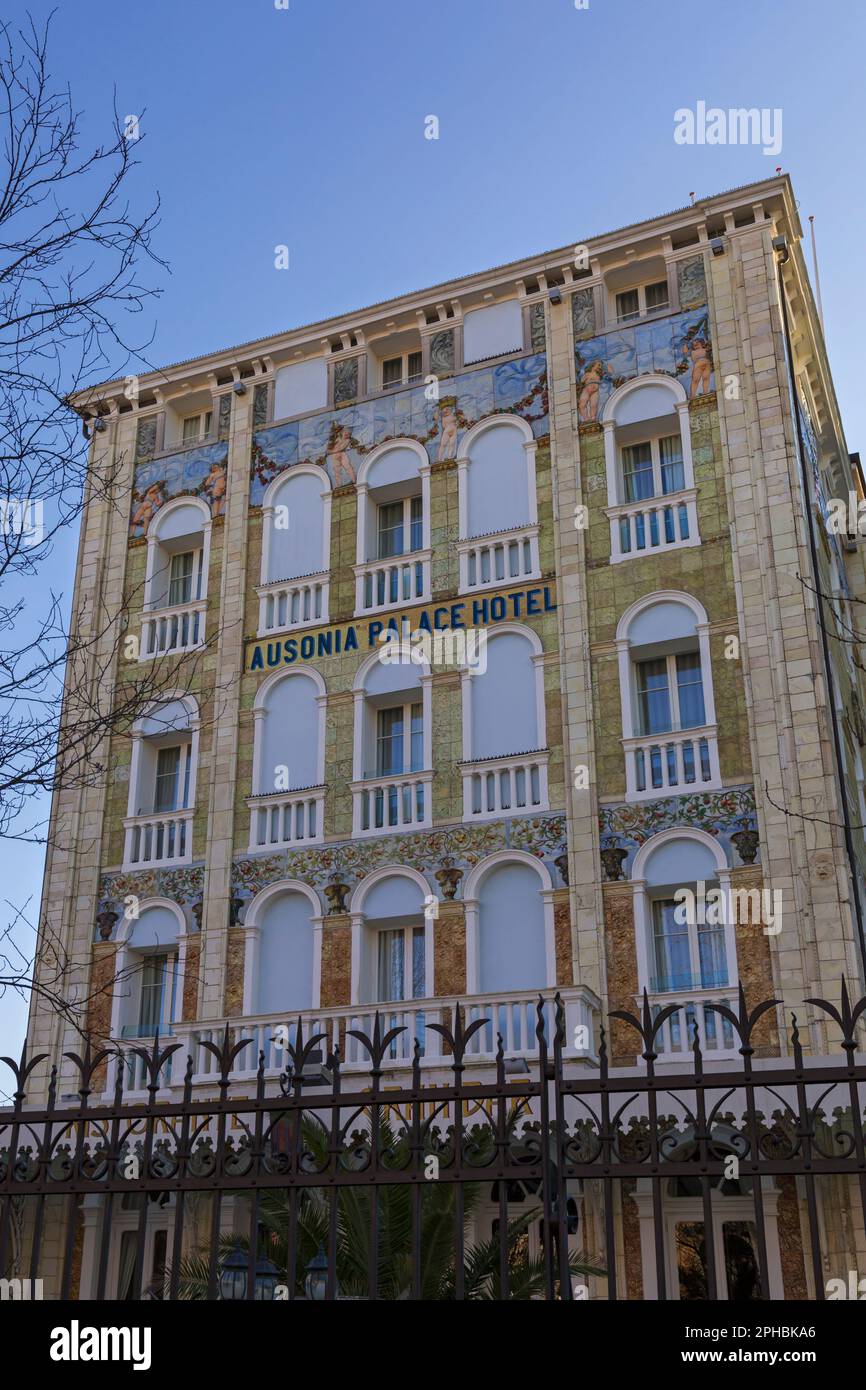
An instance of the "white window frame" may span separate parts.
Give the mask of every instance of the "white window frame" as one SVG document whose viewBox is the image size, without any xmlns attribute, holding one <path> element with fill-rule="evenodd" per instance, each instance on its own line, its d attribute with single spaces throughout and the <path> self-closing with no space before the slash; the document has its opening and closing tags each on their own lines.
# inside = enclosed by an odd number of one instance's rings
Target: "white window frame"
<svg viewBox="0 0 866 1390">
<path fill-rule="evenodd" d="M 384 508 L 396 505 L 402 502 L 403 513 L 402 522 L 403 549 L 388 556 L 377 554 L 376 559 L 385 560 L 418 553 L 424 549 L 424 497 L 420 491 L 392 502 L 376 503 L 376 549 L 379 551 L 382 533 L 381 515 Z M 419 502 L 421 535 L 422 543 L 420 547 L 411 546 L 412 521 L 412 502 Z"/>
<path fill-rule="evenodd" d="M 638 322 L 642 319 L 655 315 L 667 314 L 673 311 L 669 283 L 663 276 L 662 278 L 646 280 L 637 285 L 628 286 L 610 290 L 611 299 L 610 304 L 612 322 L 616 325 L 626 325 Z M 668 293 L 667 302 L 663 305 L 648 308 L 646 302 L 646 291 L 648 287 L 661 284 L 666 282 Z M 619 315 L 617 300 L 620 295 L 631 293 L 637 291 L 639 307 L 638 312 L 622 316 Z"/>
<path fill-rule="evenodd" d="M 385 357 L 377 358 L 379 387 L 380 391 L 392 391 L 423 380 L 423 361 L 421 346 L 401 352 L 394 352 Z M 401 360 L 401 375 L 400 380 L 384 384 L 384 370 L 386 362 L 391 362 Z M 422 358 L 418 374 L 410 374 L 409 365 L 409 358 L 416 355 Z"/>
<path fill-rule="evenodd" d="M 633 655 L 631 676 L 634 705 L 634 724 L 639 736 L 648 738 L 686 731 L 681 721 L 679 682 L 677 676 L 677 657 L 694 653 L 698 655 L 700 665 L 701 687 L 704 692 L 705 674 L 699 641 L 693 649 L 654 657 L 644 657 Z M 671 723 L 669 728 L 651 731 L 643 730 L 640 726 L 642 722 L 638 668 L 647 660 L 664 660 L 666 665 L 668 699 L 671 712 Z M 706 728 L 706 697 L 704 693 L 704 706 L 705 720 L 699 725 L 688 726 L 688 728 Z M 638 648 L 632 652 L 638 652 L 642 649 Z"/>
<path fill-rule="evenodd" d="M 160 538 L 160 527 L 173 511 L 183 506 L 195 505 L 201 514 L 201 526 L 198 531 L 188 533 L 190 539 L 201 537 L 200 544 L 187 547 L 194 553 L 198 552 L 199 558 L 193 570 L 198 576 L 195 596 L 189 603 L 206 601 L 212 522 L 206 504 L 197 498 L 182 494 L 161 507 L 148 529 L 147 540 L 147 555 L 142 603 L 145 613 L 154 613 L 173 606 L 168 602 L 169 586 L 166 587 L 166 599 L 157 605 L 152 598 L 155 580 L 161 569 L 160 555 L 168 557 L 169 584 L 171 559 L 176 554 L 189 552 L 167 550 Z M 171 537 L 172 542 L 184 537 Z"/>
<path fill-rule="evenodd" d="M 626 465 L 625 452 L 627 448 L 634 448 L 649 444 L 650 449 L 653 484 L 653 491 L 649 498 L 634 498 L 627 505 L 637 505 L 641 502 L 656 499 L 678 498 L 685 489 L 685 462 L 681 431 L 674 433 L 658 433 L 639 440 L 635 440 L 617 447 L 620 475 L 619 479 L 623 502 L 626 502 Z M 680 462 L 683 472 L 683 487 L 667 493 L 663 492 L 662 464 L 660 446 L 661 439 L 678 439 L 680 447 Z"/>
<path fill-rule="evenodd" d="M 186 447 L 201 443 L 210 436 L 213 426 L 213 408 L 201 410 L 191 415 L 181 417 L 181 444 Z M 187 427 L 193 424 L 196 421 L 197 427 L 195 435 L 187 433 Z"/>
<path fill-rule="evenodd" d="M 366 924 L 369 946 L 375 936 L 374 958 L 372 962 L 375 985 L 374 992 L 377 997 L 373 1002 L 379 1004 L 411 1004 L 416 1000 L 430 997 L 427 990 L 426 937 L 425 925 L 423 921 L 408 922 L 404 924 L 378 921 Z M 379 956 L 382 934 L 390 931 L 400 931 L 403 935 L 403 995 L 397 999 L 384 999 L 379 996 Z M 416 997 L 413 992 L 414 933 L 419 930 L 424 932 L 425 957 L 424 980 L 424 992 Z"/>
<path fill-rule="evenodd" d="M 409 773 L 423 771 L 424 767 L 412 768 L 412 709 L 420 705 L 421 713 L 422 763 L 424 759 L 425 738 L 424 705 L 422 692 L 418 691 L 418 699 L 393 705 L 379 705 L 375 707 L 375 762 L 378 768 L 369 775 L 376 779 L 388 777 L 399 777 Z M 401 710 L 403 723 L 402 744 L 402 767 L 395 771 L 378 771 L 380 746 L 383 740 L 378 732 L 380 714 L 393 710 Z"/>
</svg>

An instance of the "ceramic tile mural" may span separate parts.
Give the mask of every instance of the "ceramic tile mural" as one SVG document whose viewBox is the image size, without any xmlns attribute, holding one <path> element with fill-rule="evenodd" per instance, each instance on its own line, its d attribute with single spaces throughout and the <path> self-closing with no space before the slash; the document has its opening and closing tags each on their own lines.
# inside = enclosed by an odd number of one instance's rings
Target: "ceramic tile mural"
<svg viewBox="0 0 866 1390">
<path fill-rule="evenodd" d="M 455 364 L 454 339 L 453 330 L 443 330 L 432 335 L 430 343 L 430 372 L 438 376 L 453 374 Z"/>
<path fill-rule="evenodd" d="M 149 458 L 155 452 L 157 435 L 157 417 L 154 415 L 141 419 L 137 422 L 135 452 L 136 459 L 141 460 Z"/>
<path fill-rule="evenodd" d="M 227 440 L 214 443 L 138 464 L 135 471 L 129 532 L 130 540 L 146 536 L 149 523 L 160 507 L 173 498 L 182 495 L 194 495 L 203 498 L 209 505 L 212 517 L 223 516 L 225 505 L 226 475 L 228 448 Z"/>
<path fill-rule="evenodd" d="M 233 894 L 251 897 L 272 883 L 295 878 L 317 889 L 334 907 L 333 885 L 336 880 L 350 890 L 373 869 L 404 864 L 426 874 L 434 891 L 437 886 L 437 872 L 443 864 L 449 868 L 453 893 L 462 896 L 460 884 L 467 872 L 484 858 L 508 847 L 520 848 L 548 862 L 554 885 L 565 884 L 560 868 L 565 867 L 566 828 L 563 814 L 511 819 L 470 826 L 402 834 L 293 851 L 288 850 L 237 860 L 233 866 Z M 448 889 L 443 889 L 442 896 L 449 896 Z"/>
<path fill-rule="evenodd" d="M 717 838 L 725 850 L 732 866 L 759 861 L 756 827 L 756 806 L 753 786 L 746 785 L 715 792 L 697 792 L 691 795 L 605 807 L 599 815 L 602 859 L 606 878 L 628 878 L 634 855 L 639 847 L 660 831 L 678 828 L 697 828 Z"/>
<path fill-rule="evenodd" d="M 704 305 L 707 300 L 707 289 L 703 254 L 676 262 L 679 303 L 681 310 Z"/>
<path fill-rule="evenodd" d="M 253 427 L 257 428 L 266 424 L 268 417 L 269 384 L 257 384 L 254 391 L 253 416 Z"/>
<path fill-rule="evenodd" d="M 230 393 L 226 393 L 219 397 L 218 408 L 218 436 L 220 440 L 228 439 L 230 431 L 230 427 L 232 407 L 232 397 Z"/>
<path fill-rule="evenodd" d="M 575 349 L 579 417 L 582 423 L 597 421 L 610 394 L 626 381 L 644 373 L 659 373 L 682 378 L 689 400 L 708 394 L 714 389 L 713 366 L 708 309 L 703 306 L 650 322 L 628 325 L 578 343 Z"/>
<path fill-rule="evenodd" d="M 593 287 L 584 287 L 574 292 L 571 301 L 573 328 L 575 340 L 593 336 L 596 331 L 595 295 Z"/>
<path fill-rule="evenodd" d="M 334 487 L 355 482 L 359 465 L 373 448 L 390 439 L 411 438 L 424 446 L 432 463 L 457 457 L 461 435 L 482 418 L 504 412 L 517 413 L 529 423 L 536 438 L 546 437 L 549 432 L 546 357 L 541 352 L 520 359 L 456 375 L 439 383 L 440 400 L 427 400 L 424 385 L 363 401 L 347 408 L 324 412 L 258 431 L 253 436 L 250 504 L 261 505 L 266 486 L 279 472 L 301 461 L 324 466 Z"/>
<path fill-rule="evenodd" d="M 357 356 L 347 360 L 341 361 L 334 364 L 334 403 L 341 403 L 355 399 L 358 394 L 359 360 Z"/>
<path fill-rule="evenodd" d="M 539 301 L 531 305 L 529 310 L 530 332 L 530 345 L 535 350 L 544 351 L 546 346 L 545 311 L 543 302 Z"/>
</svg>

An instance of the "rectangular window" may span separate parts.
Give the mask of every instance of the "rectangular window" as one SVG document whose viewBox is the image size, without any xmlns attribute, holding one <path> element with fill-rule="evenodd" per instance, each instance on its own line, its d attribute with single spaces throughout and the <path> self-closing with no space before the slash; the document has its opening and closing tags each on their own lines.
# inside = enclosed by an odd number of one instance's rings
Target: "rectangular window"
<svg viewBox="0 0 866 1390">
<path fill-rule="evenodd" d="M 208 411 L 203 413 L 188 417 L 182 421 L 182 443 L 187 444 L 196 443 L 210 434 L 212 421 L 212 412 Z"/>
<path fill-rule="evenodd" d="M 377 1001 L 394 1001 L 425 997 L 426 989 L 425 948 L 425 931 L 423 926 L 379 930 L 377 946 Z M 412 974 L 407 979 L 407 966 Z"/>
<path fill-rule="evenodd" d="M 683 463 L 681 439 L 676 435 L 659 439 L 659 447 L 662 489 L 663 495 L 683 489 L 685 485 L 684 467 Z"/>
<path fill-rule="evenodd" d="M 666 658 L 658 658 L 637 663 L 637 688 L 640 729 L 641 734 L 652 734 L 670 732 L 672 727 L 670 697 L 667 663 Z"/>
<path fill-rule="evenodd" d="M 402 373 L 403 361 L 402 357 L 391 358 L 384 360 L 382 364 L 382 381 L 383 387 L 399 384 L 402 382 Z"/>
<path fill-rule="evenodd" d="M 423 728 L 422 705 L 419 701 L 411 706 L 411 734 L 410 771 L 420 771 L 423 767 Z"/>
<path fill-rule="evenodd" d="M 191 602 L 193 595 L 193 576 L 195 553 L 194 551 L 171 555 L 168 602 L 169 606 L 173 606 Z"/>
<path fill-rule="evenodd" d="M 676 667 L 679 715 L 679 727 L 683 729 L 701 727 L 705 722 L 705 713 L 700 656 L 698 651 L 680 654 L 676 658 Z"/>
<path fill-rule="evenodd" d="M 422 509 L 422 498 L 418 496 L 410 499 L 410 551 L 416 551 L 422 549 L 423 543 Z"/>
<path fill-rule="evenodd" d="M 616 313 L 618 322 L 625 322 L 640 316 L 640 307 L 638 291 L 636 288 L 616 294 Z"/>
<path fill-rule="evenodd" d="M 404 551 L 404 503 L 403 500 L 379 506 L 378 511 L 378 558 L 386 558 L 402 555 Z"/>
<path fill-rule="evenodd" d="M 181 752 L 180 746 L 158 749 L 155 785 L 154 812 L 172 811 L 178 809 L 178 798 Z"/>
<path fill-rule="evenodd" d="M 145 955 L 142 972 L 139 1014 L 139 1036 L 146 1036 L 155 1034 L 157 1030 L 163 1031 L 164 1018 L 163 1010 L 168 958 L 165 954 Z"/>
<path fill-rule="evenodd" d="M 400 775 L 404 770 L 404 707 L 400 706 L 392 708 L 379 710 L 377 720 L 377 776 Z"/>
<path fill-rule="evenodd" d="M 408 354 L 407 367 L 407 379 L 410 384 L 421 379 L 422 371 L 422 355 L 420 351 Z"/>
<path fill-rule="evenodd" d="M 660 310 L 668 306 L 668 287 L 667 280 L 646 285 L 645 292 L 646 311 L 651 312 Z"/>
<path fill-rule="evenodd" d="M 623 447 L 623 475 L 625 487 L 625 501 L 630 502 L 651 498 L 654 494 L 652 453 L 650 442 Z"/>
<path fill-rule="evenodd" d="M 655 978 L 653 988 L 659 991 L 669 991 L 692 988 L 688 923 L 684 921 L 680 924 L 676 919 L 677 902 L 670 900 L 655 900 L 652 905 L 653 915 Z"/>
</svg>

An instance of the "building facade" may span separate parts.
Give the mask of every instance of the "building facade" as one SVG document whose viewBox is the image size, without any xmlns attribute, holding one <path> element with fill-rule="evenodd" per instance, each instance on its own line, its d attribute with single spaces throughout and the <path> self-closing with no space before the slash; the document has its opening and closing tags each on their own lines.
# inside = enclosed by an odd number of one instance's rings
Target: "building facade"
<svg viewBox="0 0 866 1390">
<path fill-rule="evenodd" d="M 469 1077 L 490 1074 L 500 1035 L 508 1064 L 531 1066 L 537 1055 L 536 1000 L 559 992 L 566 1012 L 565 1062 L 575 1075 L 597 1066 L 603 1025 L 612 1066 L 636 1064 L 635 1036 L 609 1012 L 671 1009 L 655 1043 L 660 1070 L 689 1064 L 696 1029 L 707 1067 L 723 1067 L 740 1045 L 716 1004 L 736 1009 L 738 980 L 751 1000 L 779 999 L 754 1032 L 757 1059 L 780 1055 L 785 1014 L 813 995 L 840 1005 L 842 979 L 863 994 L 861 901 L 866 881 L 862 755 L 866 732 L 854 604 L 866 595 L 862 544 L 833 524 L 833 499 L 864 498 L 858 465 L 849 457 L 801 249 L 801 229 L 788 177 L 773 178 L 583 243 L 95 391 L 76 404 L 93 424 L 93 455 L 116 474 L 112 504 L 94 494 L 83 517 L 75 616 L 93 634 L 93 670 L 116 652 L 117 695 L 152 681 L 153 696 L 106 749 L 107 779 L 56 794 L 42 912 L 71 958 L 70 994 L 88 1000 L 90 1035 L 121 1053 L 98 1068 L 96 1089 L 110 1095 L 121 1065 L 129 1094 L 146 1093 L 133 1048 L 156 1033 L 183 1044 L 159 1079 L 166 1094 L 181 1087 L 187 1052 L 201 1093 L 215 1082 L 212 1050 L 228 1025 L 254 1040 L 233 1071 L 239 1087 L 254 1078 L 260 1048 L 275 1086 L 299 1018 L 361 1068 L 352 1030 L 372 1030 L 374 1014 L 405 1030 L 390 1046 L 387 1074 L 397 1085 L 419 1040 L 430 1085 L 448 1058 L 433 1024 L 485 1018 L 466 1055 Z M 770 1297 L 814 1296 L 814 1274 L 803 1257 L 801 1197 L 792 1177 L 771 1195 Z M 652 1298 L 654 1273 L 642 1235 L 652 1201 L 637 1183 L 616 1216 L 627 1296 Z M 842 1179 L 821 1215 L 839 1259 L 866 1261 Z M 27 1045 L 55 1056 L 74 1043 L 62 1017 L 34 1004 Z M 126 633 L 97 633 L 95 613 L 121 595 Z M 807 1052 L 820 1056 L 827 1036 L 816 1019 L 802 1035 Z M 593 1203 L 585 1194 L 581 1240 L 592 1253 Z M 719 1221 L 747 1222 L 732 1190 Z M 86 1211 L 79 1289 L 89 1289 Z M 109 1278 L 123 1283 L 121 1243 Z"/>
</svg>

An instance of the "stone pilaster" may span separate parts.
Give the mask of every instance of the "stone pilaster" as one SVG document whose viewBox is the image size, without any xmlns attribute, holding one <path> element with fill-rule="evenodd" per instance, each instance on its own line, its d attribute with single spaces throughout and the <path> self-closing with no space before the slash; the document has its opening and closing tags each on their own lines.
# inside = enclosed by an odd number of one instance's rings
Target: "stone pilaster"
<svg viewBox="0 0 866 1390">
<path fill-rule="evenodd" d="M 438 915 L 433 921 L 434 953 L 434 974 L 435 992 L 437 996 L 458 996 L 466 993 L 466 939 L 465 906 L 461 901 L 445 901 L 438 904 Z"/>
</svg>

